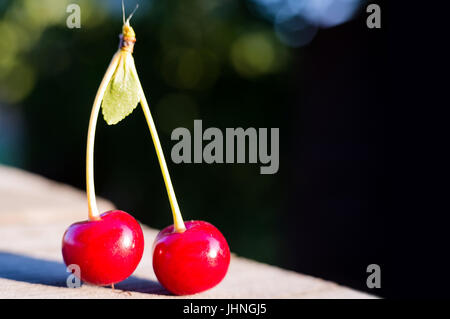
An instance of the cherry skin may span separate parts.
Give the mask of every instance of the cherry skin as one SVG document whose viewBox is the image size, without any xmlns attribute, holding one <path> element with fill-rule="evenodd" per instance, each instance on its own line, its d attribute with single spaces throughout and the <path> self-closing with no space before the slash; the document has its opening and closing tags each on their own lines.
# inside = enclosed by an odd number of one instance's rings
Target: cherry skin
<svg viewBox="0 0 450 319">
<path fill-rule="evenodd" d="M 142 257 L 144 248 L 144 239 L 142 230 L 138 222 L 130 215 L 123 211 L 117 210 L 113 210 L 101 214 L 99 219 L 79 222 L 72 224 L 66 231 L 63 237 L 62 244 L 62 253 L 65 265 L 76 264 L 80 267 L 80 279 L 88 283 L 101 286 L 110 285 L 122 281 L 131 275 L 136 268 Z"/>
<path fill-rule="evenodd" d="M 230 261 L 230 252 L 229 247 L 224 237 L 216 227 L 209 223 L 204 221 L 189 221 L 185 223 L 186 230 L 181 233 L 173 231 L 175 226 L 171 225 L 160 231 L 155 240 L 153 247 L 153 265 L 154 271 L 160 283 L 170 292 L 177 295 L 184 295 L 193 294 L 207 290 L 217 285 L 226 276 Z"/>
</svg>

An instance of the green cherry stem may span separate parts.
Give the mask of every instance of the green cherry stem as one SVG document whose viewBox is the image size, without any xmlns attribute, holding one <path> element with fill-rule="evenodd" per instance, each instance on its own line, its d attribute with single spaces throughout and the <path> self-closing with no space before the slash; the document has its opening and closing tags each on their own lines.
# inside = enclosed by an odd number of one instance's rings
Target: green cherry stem
<svg viewBox="0 0 450 319">
<path fill-rule="evenodd" d="M 101 218 L 97 207 L 94 182 L 94 149 L 95 133 L 98 116 L 102 100 L 109 82 L 113 75 L 118 63 L 120 55 L 118 50 L 113 57 L 105 73 L 98 90 L 94 101 L 89 122 L 86 152 L 86 189 L 88 204 L 88 214 L 89 220 L 97 220 Z"/>
<path fill-rule="evenodd" d="M 133 68 L 133 72 L 139 84 L 140 94 L 140 103 L 144 113 L 151 135 L 156 151 L 165 184 L 168 195 L 173 217 L 174 225 L 174 230 L 177 232 L 184 232 L 186 229 L 179 207 L 166 163 L 165 159 L 159 138 L 144 92 L 135 68 Z"/>
</svg>

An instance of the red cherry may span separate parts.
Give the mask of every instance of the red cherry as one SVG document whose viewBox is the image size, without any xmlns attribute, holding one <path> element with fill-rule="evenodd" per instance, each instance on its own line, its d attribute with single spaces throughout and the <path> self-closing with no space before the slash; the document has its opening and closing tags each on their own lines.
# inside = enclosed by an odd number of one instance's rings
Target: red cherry
<svg viewBox="0 0 450 319">
<path fill-rule="evenodd" d="M 153 265 L 154 271 L 160 283 L 169 291 L 177 295 L 181 295 L 194 294 L 211 288 L 217 285 L 226 276 L 230 261 L 230 252 L 229 247 L 224 237 L 216 227 L 209 223 L 204 221 L 189 221 L 185 223 L 186 230 L 183 232 L 175 232 L 173 225 L 167 227 L 158 233 L 153 246 Z"/>
<path fill-rule="evenodd" d="M 117 210 L 113 210 L 101 214 L 99 219 L 79 222 L 72 224 L 66 231 L 63 237 L 62 246 L 62 253 L 65 265 L 76 264 L 80 267 L 80 276 L 83 281 L 89 283 L 102 286 L 110 285 L 122 281 L 128 277 L 133 273 L 141 259 L 143 254 L 144 244 L 143 232 L 138 222 L 130 215 L 123 211 Z"/>
</svg>

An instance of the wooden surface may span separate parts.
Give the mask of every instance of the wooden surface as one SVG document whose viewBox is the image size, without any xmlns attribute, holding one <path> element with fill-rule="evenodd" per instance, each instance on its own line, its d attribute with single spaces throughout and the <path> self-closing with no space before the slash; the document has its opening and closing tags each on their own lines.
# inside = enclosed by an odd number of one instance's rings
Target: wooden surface
<svg viewBox="0 0 450 319">
<path fill-rule="evenodd" d="M 169 294 L 157 281 L 152 268 L 151 257 L 151 246 L 158 231 L 143 225 L 146 245 L 143 258 L 135 273 L 128 279 L 116 285 L 116 290 L 104 287 L 97 287 L 83 284 L 81 288 L 66 288 L 67 273 L 61 255 L 61 239 L 66 228 L 74 222 L 86 219 L 87 213 L 87 206 L 84 192 L 20 170 L 0 165 L 0 298 L 181 298 Z M 216 287 L 206 292 L 183 298 L 373 298 L 373 296 L 326 281 L 232 255 L 229 271 L 224 280 Z M 104 200 L 98 200 L 100 212 L 114 208 L 113 204 Z"/>
</svg>

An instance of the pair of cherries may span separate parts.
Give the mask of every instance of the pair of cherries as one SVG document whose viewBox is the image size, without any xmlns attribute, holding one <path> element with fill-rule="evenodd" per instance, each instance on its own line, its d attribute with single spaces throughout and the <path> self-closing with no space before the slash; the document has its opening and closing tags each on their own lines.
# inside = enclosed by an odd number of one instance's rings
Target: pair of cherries
<svg viewBox="0 0 450 319">
<path fill-rule="evenodd" d="M 112 210 L 102 214 L 96 219 L 73 223 L 65 232 L 62 243 L 62 252 L 65 265 L 76 264 L 80 267 L 80 279 L 88 283 L 101 286 L 112 285 L 125 279 L 133 273 L 142 258 L 144 247 L 144 238 L 142 230 L 138 222 L 128 213 L 118 210 Z M 177 295 L 185 295 L 198 293 L 214 287 L 225 277 L 230 261 L 230 253 L 228 245 L 224 237 L 216 227 L 206 221 L 187 221 L 183 232 L 176 231 L 173 225 L 167 227 L 158 233 L 153 246 L 153 269 L 160 283 L 170 292 Z"/>
<path fill-rule="evenodd" d="M 175 224 L 165 228 L 157 235 L 153 247 L 153 269 L 159 281 L 169 291 L 178 295 L 194 294 L 212 288 L 224 278 L 230 262 L 230 252 L 226 240 L 216 227 L 204 221 L 191 221 L 184 223 L 180 213 L 158 136 L 145 95 L 139 80 L 132 55 L 134 44 L 136 40 L 135 33 L 129 22 L 136 8 L 125 21 L 125 8 L 122 1 L 123 17 L 123 26 L 118 49 L 106 71 L 95 98 L 90 117 L 87 141 L 86 164 L 86 173 L 89 220 L 72 224 L 65 232 L 62 243 L 62 254 L 66 265 L 77 264 L 80 269 L 80 279 L 88 283 L 103 286 L 113 285 L 129 277 L 134 271 L 142 258 L 144 247 L 144 236 L 139 223 L 130 215 L 123 211 L 115 210 L 99 214 L 96 204 L 94 187 L 93 164 L 95 129 L 100 108 L 102 108 L 105 121 L 111 125 L 120 121 L 133 111 L 139 101 L 144 112 L 157 153 L 172 209 Z"/>
</svg>

